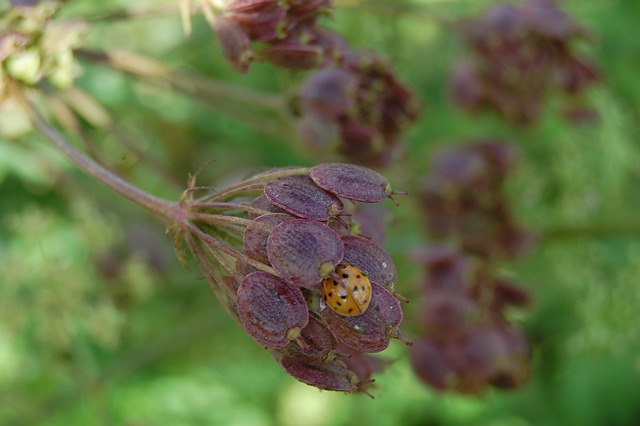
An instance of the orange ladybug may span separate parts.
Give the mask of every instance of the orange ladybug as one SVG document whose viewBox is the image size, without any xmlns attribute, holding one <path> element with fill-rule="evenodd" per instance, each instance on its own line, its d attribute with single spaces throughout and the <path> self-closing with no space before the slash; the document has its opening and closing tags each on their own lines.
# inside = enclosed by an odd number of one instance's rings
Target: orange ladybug
<svg viewBox="0 0 640 426">
<path fill-rule="evenodd" d="M 358 316 L 364 313 L 368 307 L 371 300 L 372 292 L 372 287 L 369 279 L 360 269 L 349 263 L 345 263 L 337 266 L 335 271 L 341 278 L 341 282 L 332 277 L 327 278 L 322 282 L 323 303 L 338 314 L 345 316 Z"/>
</svg>

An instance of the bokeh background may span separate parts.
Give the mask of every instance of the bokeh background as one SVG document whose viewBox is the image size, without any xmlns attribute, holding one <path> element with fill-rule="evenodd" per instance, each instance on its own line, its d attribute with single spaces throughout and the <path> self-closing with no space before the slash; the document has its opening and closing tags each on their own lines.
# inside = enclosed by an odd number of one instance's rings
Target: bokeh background
<svg viewBox="0 0 640 426">
<path fill-rule="evenodd" d="M 85 176 L 36 134 L 11 110 L 0 112 L 0 425 L 310 425 L 572 425 L 635 425 L 640 423 L 640 263 L 640 164 L 638 155 L 640 128 L 640 39 L 633 30 L 640 15 L 640 3 L 634 0 L 565 0 L 560 6 L 592 31 L 593 41 L 577 47 L 600 70 L 603 79 L 584 96 L 600 117 L 591 123 L 570 124 L 559 114 L 558 99 L 549 99 L 540 122 L 525 128 L 511 127 L 492 114 L 465 115 L 454 106 L 447 91 L 448 70 L 465 52 L 451 22 L 480 13 L 496 3 L 484 0 L 338 1 L 334 15 L 324 23 L 342 33 L 354 47 L 372 48 L 391 60 L 398 74 L 425 104 L 422 115 L 406 134 L 407 152 L 402 161 L 383 170 L 396 188 L 410 191 L 397 208 L 388 202 L 392 215 L 385 246 L 400 268 L 396 289 L 414 301 L 407 306 L 403 331 L 412 338 L 421 268 L 410 261 L 410 252 L 426 242 L 415 194 L 428 170 L 430 158 L 440 147 L 478 137 L 500 138 L 517 144 L 522 158 L 508 182 L 507 192 L 517 220 L 539 234 L 538 245 L 518 261 L 499 266 L 503 274 L 527 287 L 534 299 L 533 306 L 507 313 L 528 335 L 532 346 L 532 372 L 528 383 L 513 391 L 488 390 L 481 398 L 434 392 L 416 379 L 411 370 L 404 345 L 396 341 L 381 355 L 393 361 L 387 371 L 376 377 L 375 399 L 316 390 L 292 379 L 226 315 L 198 274 L 179 265 L 162 223 Z M 83 72 L 75 84 L 95 99 L 96 107 L 80 123 L 89 146 L 128 179 L 156 195 L 176 200 L 186 185 L 188 173 L 200 172 L 198 183 L 216 188 L 266 166 L 313 165 L 319 159 L 295 145 L 295 133 L 278 117 L 237 99 L 255 89 L 265 97 L 293 93 L 302 75 L 255 63 L 247 75 L 237 74 L 222 57 L 214 36 L 201 15 L 194 16 L 192 36 L 186 38 L 174 2 L 71 0 L 62 15 L 96 19 L 122 8 L 155 12 L 130 19 L 98 19 L 92 22 L 86 48 L 142 53 L 180 71 L 198 73 L 218 82 L 206 95 L 177 93 L 167 82 L 137 78 L 99 62 L 80 58 Z M 76 101 L 88 108 L 93 102 L 82 98 Z"/>
</svg>

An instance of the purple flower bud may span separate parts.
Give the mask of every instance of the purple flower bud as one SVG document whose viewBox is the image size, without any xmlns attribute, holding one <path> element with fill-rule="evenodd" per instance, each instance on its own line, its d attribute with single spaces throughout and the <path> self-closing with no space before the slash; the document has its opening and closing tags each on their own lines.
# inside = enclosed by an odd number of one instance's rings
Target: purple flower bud
<svg viewBox="0 0 640 426">
<path fill-rule="evenodd" d="M 300 289 L 275 276 L 258 270 L 246 276 L 238 288 L 237 297 L 237 312 L 245 331 L 259 343 L 264 346 L 276 349 L 284 347 L 299 336 L 301 331 L 308 324 L 309 316 L 306 301 Z"/>
</svg>

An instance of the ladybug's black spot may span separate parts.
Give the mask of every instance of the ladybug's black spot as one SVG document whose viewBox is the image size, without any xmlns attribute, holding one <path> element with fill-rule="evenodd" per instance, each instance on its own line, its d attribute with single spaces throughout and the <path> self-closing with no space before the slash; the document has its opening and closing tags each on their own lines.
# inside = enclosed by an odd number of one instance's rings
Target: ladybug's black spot
<svg viewBox="0 0 640 426">
<path fill-rule="evenodd" d="M 358 288 L 357 286 L 353 286 L 352 289 L 352 291 L 355 292 L 353 293 L 358 292 Z"/>
<path fill-rule="evenodd" d="M 348 299 L 347 298 L 347 295 L 345 295 L 347 294 L 343 295 L 340 297 L 344 300 Z"/>
<path fill-rule="evenodd" d="M 333 293 L 331 292 L 329 292 L 328 297 L 332 298 L 333 297 Z M 325 297 L 326 299 L 326 296 Z"/>
<path fill-rule="evenodd" d="M 348 312 L 350 313 L 353 312 L 353 308 L 349 308 Z"/>
<path fill-rule="evenodd" d="M 341 302 L 337 301 L 336 303 L 338 306 L 342 306 Z"/>
<path fill-rule="evenodd" d="M 365 286 L 363 286 L 365 285 L 361 286 L 361 288 L 364 292 L 365 290 Z"/>
<path fill-rule="evenodd" d="M 327 295 L 323 295 L 323 299 L 326 303 L 327 299 Z"/>
<path fill-rule="evenodd" d="M 343 272 L 342 277 L 346 279 L 347 277 L 348 279 L 349 275 L 345 273 L 344 274 Z"/>
<path fill-rule="evenodd" d="M 361 275 L 359 274 L 355 276 L 357 277 L 355 278 L 360 279 L 361 277 Z"/>
<path fill-rule="evenodd" d="M 335 280 L 332 281 L 335 287 L 336 286 L 338 285 L 338 282 Z"/>
</svg>

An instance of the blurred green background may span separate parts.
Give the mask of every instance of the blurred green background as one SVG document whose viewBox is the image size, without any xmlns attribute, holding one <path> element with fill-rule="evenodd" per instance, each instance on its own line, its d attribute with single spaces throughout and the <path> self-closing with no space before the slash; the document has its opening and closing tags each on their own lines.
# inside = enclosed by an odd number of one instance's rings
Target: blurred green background
<svg viewBox="0 0 640 426">
<path fill-rule="evenodd" d="M 426 107 L 420 119 L 407 133 L 408 152 L 404 161 L 384 171 L 396 188 L 411 192 L 393 212 L 385 247 L 400 267 L 397 290 L 415 300 L 407 308 L 404 331 L 411 337 L 417 305 L 420 268 L 407 260 L 410 251 L 424 243 L 414 194 L 429 167 L 429 157 L 442 145 L 477 137 L 500 137 L 517 143 L 523 155 L 507 189 L 518 220 L 541 234 L 538 247 L 517 262 L 501 265 L 501 271 L 530 290 L 535 298 L 532 308 L 509 311 L 509 317 L 527 332 L 534 350 L 531 381 L 516 391 L 490 391 L 480 398 L 437 393 L 417 381 L 408 365 L 406 348 L 397 341 L 382 355 L 394 361 L 389 369 L 376 377 L 375 401 L 364 396 L 320 391 L 293 380 L 226 315 L 198 274 L 181 268 L 161 223 L 85 176 L 33 132 L 0 138 L 0 425 L 307 425 L 612 425 L 640 425 L 640 257 L 640 164 L 638 157 L 640 110 L 640 40 L 634 30 L 640 17 L 640 2 L 633 0 L 566 0 L 561 7 L 593 31 L 593 43 L 578 46 L 602 72 L 602 80 L 585 98 L 600 113 L 598 122 L 574 126 L 561 120 L 556 99 L 551 99 L 542 121 L 527 129 L 510 128 L 489 113 L 469 117 L 456 110 L 447 97 L 447 70 L 465 51 L 447 22 L 485 10 L 493 1 L 343 1 L 325 24 L 343 33 L 353 47 L 372 48 L 390 58 L 402 80 L 414 89 Z M 177 200 L 189 174 L 213 160 L 200 174 L 199 184 L 219 187 L 254 170 L 270 166 L 311 165 L 318 159 L 293 146 L 288 126 L 267 134 L 262 127 L 280 124 L 274 119 L 252 121 L 247 108 L 228 109 L 226 99 L 213 96 L 205 102 L 172 91 L 167 84 L 150 84 L 105 66 L 82 59 L 83 72 L 76 84 L 102 104 L 118 125 L 101 129 L 82 123 L 97 152 L 129 180 L 159 196 Z M 93 22 L 86 47 L 143 53 L 182 70 L 190 70 L 231 85 L 274 94 L 292 92 L 302 75 L 255 63 L 248 75 L 237 75 L 222 58 L 216 40 L 200 14 L 193 18 L 193 35 L 185 37 L 178 15 L 172 12 L 162 16 Z M 70 1 L 64 16 L 95 17 L 120 8 L 143 8 L 158 5 L 155 1 Z"/>
</svg>

